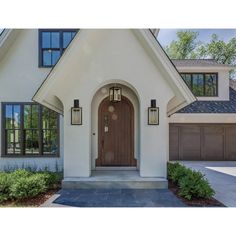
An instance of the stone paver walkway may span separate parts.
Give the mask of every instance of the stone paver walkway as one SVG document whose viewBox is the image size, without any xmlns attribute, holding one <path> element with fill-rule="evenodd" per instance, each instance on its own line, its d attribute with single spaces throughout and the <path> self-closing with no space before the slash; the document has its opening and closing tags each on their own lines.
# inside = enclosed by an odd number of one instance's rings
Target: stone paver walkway
<svg viewBox="0 0 236 236">
<path fill-rule="evenodd" d="M 55 195 L 50 199 L 43 204 L 42 207 L 62 207 L 60 206 L 69 207 L 185 207 L 186 205 L 175 196 L 172 192 L 167 189 L 78 189 L 76 190 L 68 189 L 61 190 Z"/>
</svg>

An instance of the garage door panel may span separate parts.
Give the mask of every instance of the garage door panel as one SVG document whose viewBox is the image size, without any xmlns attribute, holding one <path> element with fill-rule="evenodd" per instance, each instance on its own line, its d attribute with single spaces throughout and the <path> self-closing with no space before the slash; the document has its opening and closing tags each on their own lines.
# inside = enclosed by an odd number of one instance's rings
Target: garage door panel
<svg viewBox="0 0 236 236">
<path fill-rule="evenodd" d="M 227 161 L 228 160 L 236 160 L 236 127 L 226 127 L 225 133 L 226 137 L 226 149 L 225 153 Z"/>
<path fill-rule="evenodd" d="M 179 137 L 179 127 L 172 127 L 170 128 L 169 137 L 169 150 L 170 160 L 178 160 L 179 158 L 179 139 L 178 141 Z"/>
<path fill-rule="evenodd" d="M 171 160 L 202 160 L 211 161 L 236 160 L 236 124 L 170 124 L 170 156 Z M 178 154 L 174 153 L 178 151 Z"/>
<path fill-rule="evenodd" d="M 201 150 L 200 145 L 201 147 L 200 132 L 200 127 L 192 126 L 188 126 L 184 127 L 181 127 L 180 134 L 180 141 L 179 145 L 180 151 L 180 159 L 184 160 L 188 159 L 189 160 L 197 160 L 201 154 Z"/>
</svg>

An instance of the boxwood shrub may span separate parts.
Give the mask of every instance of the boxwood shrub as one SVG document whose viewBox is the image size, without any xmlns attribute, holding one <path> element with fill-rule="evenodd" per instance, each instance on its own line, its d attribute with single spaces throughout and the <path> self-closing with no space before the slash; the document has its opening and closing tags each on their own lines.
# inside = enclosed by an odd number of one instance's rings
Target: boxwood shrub
<svg viewBox="0 0 236 236">
<path fill-rule="evenodd" d="M 0 202 L 7 200 L 19 200 L 34 197 L 41 193 L 45 192 L 49 189 L 54 189 L 58 187 L 62 178 L 62 174 L 47 171 L 41 172 L 34 172 L 22 169 L 11 172 L 0 172 Z"/>
<path fill-rule="evenodd" d="M 176 163 L 172 163 L 168 162 L 167 167 L 168 179 L 170 180 L 179 187 L 179 195 L 189 200 L 193 198 L 204 198 L 208 199 L 214 196 L 215 192 L 214 191 L 211 187 L 208 181 L 202 173 L 198 171 L 192 170 L 184 166 L 177 162 Z"/>
</svg>

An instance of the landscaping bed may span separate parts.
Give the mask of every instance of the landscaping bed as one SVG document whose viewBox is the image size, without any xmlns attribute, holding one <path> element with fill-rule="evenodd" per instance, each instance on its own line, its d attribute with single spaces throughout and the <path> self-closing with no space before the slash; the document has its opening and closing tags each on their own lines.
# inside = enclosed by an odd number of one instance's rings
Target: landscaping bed
<svg viewBox="0 0 236 236">
<path fill-rule="evenodd" d="M 46 171 L 36 172 L 29 171 L 22 169 L 11 172 L 0 172 L 0 206 L 11 207 L 16 207 L 39 206 L 42 204 L 60 189 L 62 174 L 53 172 Z"/>
<path fill-rule="evenodd" d="M 192 170 L 184 166 L 177 162 L 175 163 L 168 163 L 167 168 L 169 185 L 169 189 L 181 200 L 187 205 L 193 207 L 226 207 L 222 203 L 218 201 L 213 197 L 215 193 L 211 187 L 208 181 L 202 173 L 198 171 Z"/>
<path fill-rule="evenodd" d="M 0 202 L 0 207 L 38 207 L 40 206 L 57 192 L 60 188 L 52 190 L 49 190 L 45 193 L 43 193 L 35 197 L 26 199 L 18 200 L 8 200 L 1 203 Z"/>
<path fill-rule="evenodd" d="M 185 199 L 185 198 L 180 196 L 179 193 L 179 187 L 174 184 L 172 183 L 174 182 L 169 181 L 168 184 L 168 189 L 174 193 L 178 198 L 188 206 L 195 207 L 226 207 L 222 203 L 218 201 L 214 198 L 213 197 L 208 199 L 200 198 L 193 198 L 190 200 Z"/>
</svg>

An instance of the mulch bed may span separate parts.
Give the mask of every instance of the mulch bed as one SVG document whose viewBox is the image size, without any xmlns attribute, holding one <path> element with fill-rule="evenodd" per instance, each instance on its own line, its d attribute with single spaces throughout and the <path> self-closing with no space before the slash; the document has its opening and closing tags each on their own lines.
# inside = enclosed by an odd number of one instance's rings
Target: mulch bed
<svg viewBox="0 0 236 236">
<path fill-rule="evenodd" d="M 174 184 L 170 181 L 169 180 L 168 186 L 169 190 L 170 190 L 183 202 L 188 206 L 195 207 L 226 207 L 225 205 L 213 198 L 209 199 L 196 199 L 188 200 L 180 196 L 179 195 L 179 188 Z"/>
<path fill-rule="evenodd" d="M 9 200 L 2 203 L 0 203 L 0 207 L 39 207 L 41 205 L 47 200 L 55 194 L 59 189 L 52 189 L 54 190 L 50 190 L 45 193 L 39 195 L 33 198 L 21 200 L 17 201 Z"/>
</svg>

